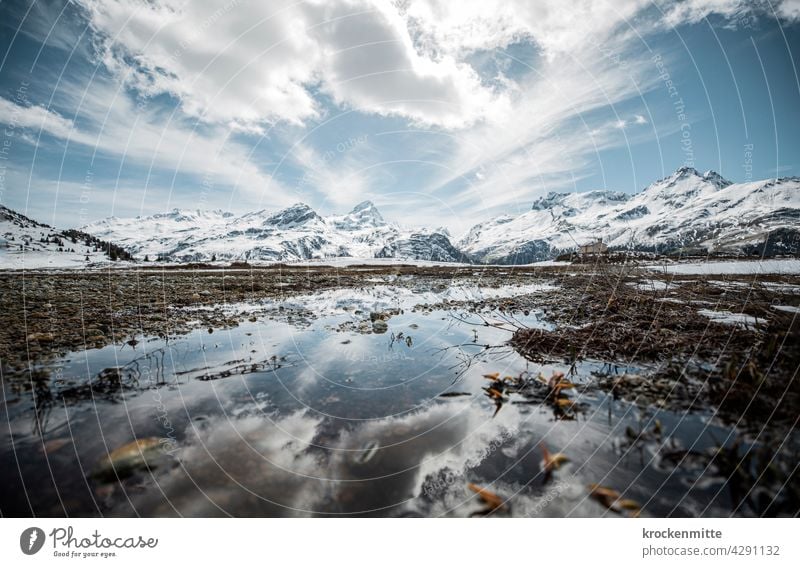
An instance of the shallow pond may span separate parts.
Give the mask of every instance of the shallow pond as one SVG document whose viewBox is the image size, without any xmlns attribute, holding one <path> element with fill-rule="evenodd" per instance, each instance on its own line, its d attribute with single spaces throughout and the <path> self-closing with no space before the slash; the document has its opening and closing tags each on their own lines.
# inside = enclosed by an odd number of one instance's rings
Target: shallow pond
<svg viewBox="0 0 800 567">
<path fill-rule="evenodd" d="M 548 402 L 509 393 L 499 401 L 486 393 L 488 374 L 534 378 L 571 370 L 567 365 L 538 365 L 527 362 L 504 345 L 514 325 L 547 326 L 535 313 L 514 315 L 412 306 L 431 298 L 378 285 L 357 290 L 345 289 L 269 305 L 269 313 L 230 329 L 200 329 L 169 338 L 139 337 L 138 342 L 73 353 L 25 378 L 4 376 L 0 439 L 0 508 L 3 515 L 279 516 L 302 515 L 457 516 L 484 514 L 523 516 L 571 516 L 628 515 L 640 507 L 643 515 L 730 515 L 734 509 L 725 480 L 695 456 L 731 441 L 731 433 L 703 415 L 641 409 L 589 387 L 598 373 L 635 371 L 585 362 L 572 369 L 569 414 Z M 587 487 L 594 482 L 637 504 L 621 509 Z M 474 299 L 474 292 L 442 289 L 436 299 Z M 542 464 L 544 447 L 567 458 L 555 468 Z M 541 289 L 495 290 L 495 298 Z M 474 491 L 480 486 L 502 499 L 501 505 Z"/>
</svg>

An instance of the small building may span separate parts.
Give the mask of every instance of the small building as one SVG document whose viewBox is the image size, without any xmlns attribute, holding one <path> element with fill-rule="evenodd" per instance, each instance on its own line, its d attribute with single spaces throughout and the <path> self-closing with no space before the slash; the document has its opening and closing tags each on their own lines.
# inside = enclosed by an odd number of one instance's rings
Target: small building
<svg viewBox="0 0 800 567">
<path fill-rule="evenodd" d="M 607 245 L 604 244 L 601 239 L 594 242 L 582 245 L 579 246 L 578 251 L 581 255 L 596 255 L 603 254 L 607 253 L 608 249 Z"/>
</svg>

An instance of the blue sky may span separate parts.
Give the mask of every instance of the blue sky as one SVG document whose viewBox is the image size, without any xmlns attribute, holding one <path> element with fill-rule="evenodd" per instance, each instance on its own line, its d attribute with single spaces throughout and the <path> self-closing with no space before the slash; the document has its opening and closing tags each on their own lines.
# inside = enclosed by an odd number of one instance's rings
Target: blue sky
<svg viewBox="0 0 800 567">
<path fill-rule="evenodd" d="M 362 200 L 372 199 L 388 219 L 411 225 L 446 226 L 457 234 L 486 217 L 528 210 L 533 199 L 550 191 L 620 190 L 633 193 L 684 165 L 715 170 L 735 182 L 800 174 L 800 85 L 797 58 L 800 54 L 800 0 L 690 0 L 681 2 L 609 1 L 474 2 L 341 0 L 325 2 L 185 1 L 87 0 L 35 2 L 1 0 L 0 11 L 0 203 L 60 227 L 78 226 L 108 216 L 132 216 L 179 208 L 217 208 L 240 212 L 306 202 L 323 214 L 346 211 Z"/>
</svg>

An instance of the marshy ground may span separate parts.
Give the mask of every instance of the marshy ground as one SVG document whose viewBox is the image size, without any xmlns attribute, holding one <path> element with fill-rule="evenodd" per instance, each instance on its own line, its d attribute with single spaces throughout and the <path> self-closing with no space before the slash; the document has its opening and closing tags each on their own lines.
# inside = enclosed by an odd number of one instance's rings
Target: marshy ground
<svg viewBox="0 0 800 567">
<path fill-rule="evenodd" d="M 350 266 L 345 268 L 293 266 L 0 273 L 0 356 L 3 383 L 0 510 L 4 515 L 541 515 L 564 516 L 623 515 L 796 515 L 800 510 L 798 463 L 800 277 L 796 275 L 680 275 L 632 264 L 513 267 Z"/>
</svg>

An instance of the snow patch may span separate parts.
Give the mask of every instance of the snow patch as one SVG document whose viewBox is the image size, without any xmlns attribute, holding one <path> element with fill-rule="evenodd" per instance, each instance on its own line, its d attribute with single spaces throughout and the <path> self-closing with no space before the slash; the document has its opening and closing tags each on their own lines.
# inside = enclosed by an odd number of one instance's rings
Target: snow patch
<svg viewBox="0 0 800 567">
<path fill-rule="evenodd" d="M 628 284 L 640 290 L 645 291 L 664 291 L 672 287 L 677 287 L 679 284 L 673 284 L 669 282 L 665 282 L 660 280 L 644 280 L 640 282 L 632 282 Z"/>
<path fill-rule="evenodd" d="M 693 275 L 745 274 L 800 274 L 800 259 L 769 259 L 768 260 L 738 261 L 716 261 L 700 263 L 680 263 L 663 265 L 653 265 L 647 266 L 648 270 L 665 271 L 670 274 Z"/>
<path fill-rule="evenodd" d="M 800 307 L 793 306 L 777 305 L 773 305 L 772 308 L 781 311 L 791 313 L 800 314 Z"/>
<path fill-rule="evenodd" d="M 755 317 L 742 313 L 735 313 L 728 311 L 716 311 L 708 309 L 700 309 L 697 313 L 709 318 L 714 322 L 728 325 L 748 327 L 753 327 L 760 323 L 764 321 L 760 321 Z"/>
</svg>

